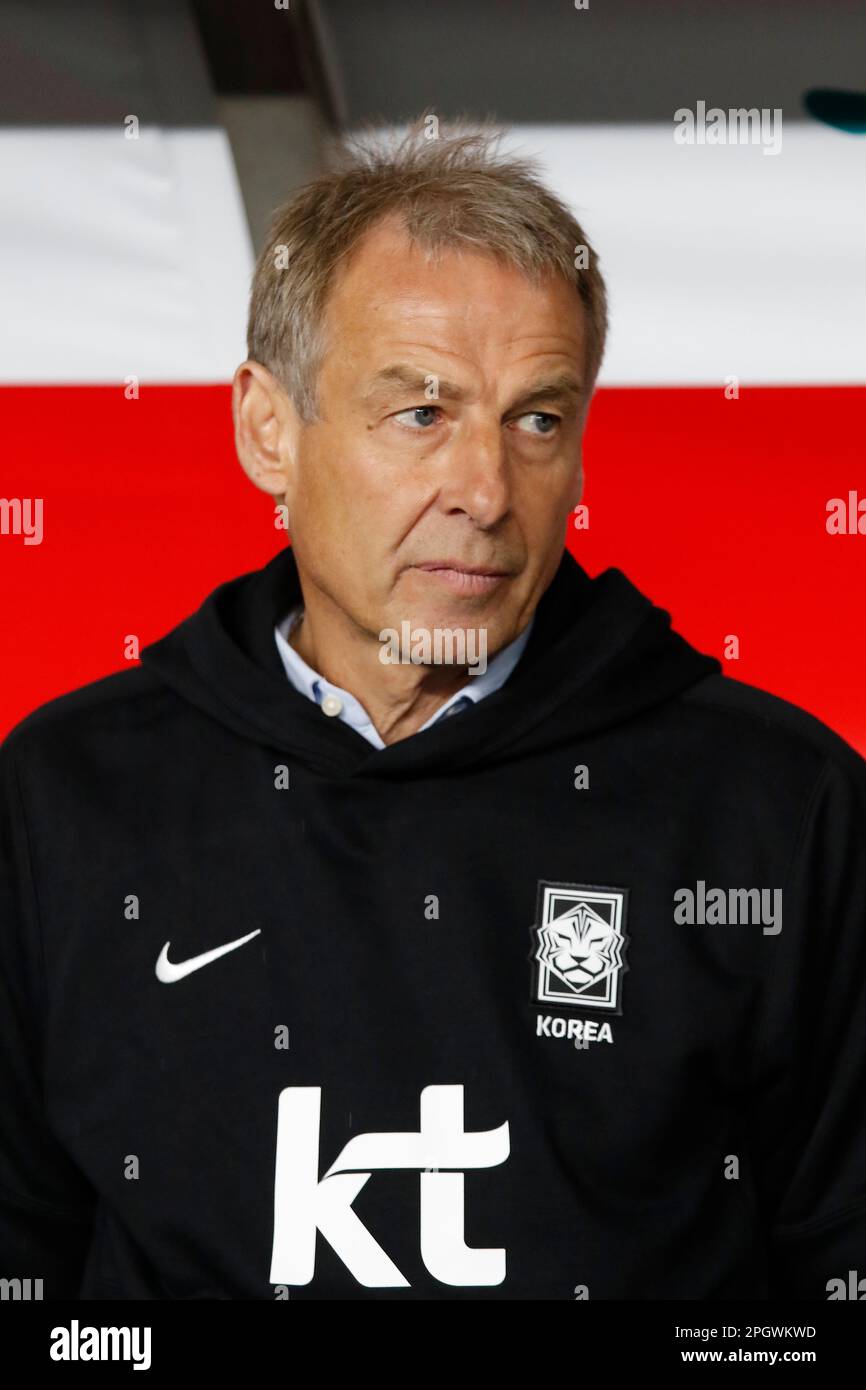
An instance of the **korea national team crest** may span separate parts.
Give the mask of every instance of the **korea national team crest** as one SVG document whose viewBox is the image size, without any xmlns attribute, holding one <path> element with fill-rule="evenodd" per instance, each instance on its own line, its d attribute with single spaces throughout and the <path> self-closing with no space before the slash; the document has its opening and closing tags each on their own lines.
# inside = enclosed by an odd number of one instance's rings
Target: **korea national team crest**
<svg viewBox="0 0 866 1390">
<path fill-rule="evenodd" d="M 624 957 L 628 938 L 625 931 L 628 890 L 588 885 L 543 882 L 539 883 L 537 920 L 533 928 L 533 1003 L 602 1011 L 618 1015 L 622 1013 L 622 978 L 628 967 Z"/>
</svg>

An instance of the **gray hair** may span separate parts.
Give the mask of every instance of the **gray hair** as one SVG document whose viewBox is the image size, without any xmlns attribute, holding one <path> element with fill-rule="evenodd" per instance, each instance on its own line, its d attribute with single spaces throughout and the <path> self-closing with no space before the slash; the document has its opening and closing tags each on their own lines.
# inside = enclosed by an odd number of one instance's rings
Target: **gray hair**
<svg viewBox="0 0 866 1390">
<path fill-rule="evenodd" d="M 401 215 L 408 237 L 433 257 L 444 247 L 486 252 L 517 267 L 535 283 L 549 273 L 559 274 L 575 288 L 585 311 L 587 402 L 601 365 L 607 332 L 607 294 L 596 255 L 583 230 L 566 206 L 539 181 L 533 160 L 499 152 L 503 132 L 486 122 L 469 127 L 463 119 L 440 130 L 435 117 L 421 116 L 389 145 L 370 129 L 342 140 L 332 153 L 333 168 L 301 187 L 275 214 L 254 272 L 248 323 L 248 356 L 268 368 L 286 389 L 303 421 L 317 419 L 316 383 L 326 347 L 323 327 L 328 296 L 339 264 L 345 264 L 364 235 L 389 214 Z"/>
</svg>

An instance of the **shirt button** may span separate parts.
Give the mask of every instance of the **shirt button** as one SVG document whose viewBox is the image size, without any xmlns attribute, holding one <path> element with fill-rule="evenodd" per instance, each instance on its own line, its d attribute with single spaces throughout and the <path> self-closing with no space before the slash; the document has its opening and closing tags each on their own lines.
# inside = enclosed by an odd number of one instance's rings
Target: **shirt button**
<svg viewBox="0 0 866 1390">
<path fill-rule="evenodd" d="M 322 700 L 321 707 L 324 714 L 331 717 L 339 716 L 343 709 L 343 703 L 339 697 L 331 693 L 327 693 Z"/>
</svg>

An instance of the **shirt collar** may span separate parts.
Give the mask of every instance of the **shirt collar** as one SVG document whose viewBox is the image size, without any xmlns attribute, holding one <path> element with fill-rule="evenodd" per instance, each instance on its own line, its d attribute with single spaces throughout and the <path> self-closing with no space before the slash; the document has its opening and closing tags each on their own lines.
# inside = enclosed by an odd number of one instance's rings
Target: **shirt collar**
<svg viewBox="0 0 866 1390">
<path fill-rule="evenodd" d="M 294 688 L 328 711 L 329 704 L 334 713 L 380 750 L 386 746 L 361 703 L 349 692 L 329 682 L 305 662 L 288 641 L 289 633 L 304 614 L 300 605 L 291 610 L 274 629 L 276 645 L 287 676 Z M 467 683 L 444 702 L 420 728 L 418 732 L 430 727 L 441 719 L 464 709 L 500 688 L 508 679 L 521 657 L 529 639 L 535 619 L 534 613 L 528 625 L 519 636 L 494 656 L 482 674 L 468 677 Z"/>
</svg>

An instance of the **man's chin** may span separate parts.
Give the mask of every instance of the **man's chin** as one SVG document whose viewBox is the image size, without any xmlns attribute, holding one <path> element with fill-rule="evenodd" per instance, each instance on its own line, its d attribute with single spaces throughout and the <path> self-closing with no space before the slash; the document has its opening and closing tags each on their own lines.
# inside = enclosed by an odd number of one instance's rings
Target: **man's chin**
<svg viewBox="0 0 866 1390">
<path fill-rule="evenodd" d="M 379 639 L 385 653 L 380 659 L 427 665 L 464 667 L 469 666 L 485 668 L 485 662 L 517 636 L 515 619 L 501 611 L 489 612 L 489 606 L 477 605 L 477 612 L 467 612 L 467 603 L 443 605 L 425 605 L 416 602 L 395 613 L 392 608 L 379 634 Z"/>
</svg>

